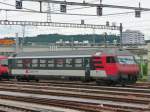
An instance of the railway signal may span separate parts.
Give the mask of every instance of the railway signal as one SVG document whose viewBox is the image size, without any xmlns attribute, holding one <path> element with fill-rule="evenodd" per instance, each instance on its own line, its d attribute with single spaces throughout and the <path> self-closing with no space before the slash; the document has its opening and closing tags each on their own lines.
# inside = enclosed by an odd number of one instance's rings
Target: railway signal
<svg viewBox="0 0 150 112">
<path fill-rule="evenodd" d="M 66 10 L 66 5 L 64 4 L 60 4 L 60 12 L 66 13 L 67 9 Z"/>
<path fill-rule="evenodd" d="M 137 9 L 135 9 L 135 17 L 140 18 L 141 16 L 141 9 L 140 11 L 141 7 L 141 3 L 139 1 L 139 8 Z"/>
<path fill-rule="evenodd" d="M 16 6 L 15 4 L 16 8 L 17 9 L 22 9 L 22 0 L 16 0 Z"/>
<path fill-rule="evenodd" d="M 103 8 L 101 6 L 97 6 L 97 14 L 98 16 L 102 16 L 102 14 Z"/>
<path fill-rule="evenodd" d="M 140 18 L 141 16 L 141 11 L 139 10 L 135 10 L 135 16 L 136 18 Z"/>
<path fill-rule="evenodd" d="M 21 2 L 24 1 L 31 1 L 38 2 L 42 1 L 43 2 L 47 2 L 57 4 L 61 5 L 60 6 L 60 12 L 62 12 L 66 13 L 67 11 L 66 6 L 69 5 L 74 6 L 72 5 L 77 6 L 82 6 L 86 7 L 87 6 L 92 7 L 96 7 L 97 9 L 97 16 L 102 16 L 103 14 L 103 8 L 112 8 L 121 9 L 134 10 L 135 12 L 135 17 L 141 17 L 141 11 L 150 11 L 150 8 L 141 8 L 140 4 L 141 5 L 139 2 L 139 7 L 124 6 L 112 5 L 106 4 L 102 4 L 102 0 L 100 0 L 100 3 L 96 4 L 90 3 L 86 3 L 84 0 L 82 3 L 80 2 L 81 3 L 77 2 L 69 2 L 65 1 L 53 0 L 20 0 Z"/>
</svg>

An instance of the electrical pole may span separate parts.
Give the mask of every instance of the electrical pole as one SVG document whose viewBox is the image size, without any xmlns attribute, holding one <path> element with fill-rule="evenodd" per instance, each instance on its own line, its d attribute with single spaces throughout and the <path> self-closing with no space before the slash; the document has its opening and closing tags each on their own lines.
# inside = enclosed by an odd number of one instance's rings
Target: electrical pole
<svg viewBox="0 0 150 112">
<path fill-rule="evenodd" d="M 19 42 L 18 33 L 16 33 L 16 53 L 19 53 Z"/>
<path fill-rule="evenodd" d="M 22 28 L 22 36 L 21 47 L 22 52 L 23 50 L 24 44 L 25 32 L 25 25 L 23 25 Z"/>
<path fill-rule="evenodd" d="M 107 42 L 106 44 L 107 38 L 107 33 L 105 31 L 104 36 L 104 46 L 106 49 L 107 46 Z"/>
<path fill-rule="evenodd" d="M 95 45 L 95 29 L 93 27 L 93 45 Z"/>
<path fill-rule="evenodd" d="M 74 43 L 74 38 L 72 36 L 71 42 L 71 46 L 73 51 Z"/>
<path fill-rule="evenodd" d="M 51 22 L 52 21 L 51 18 L 51 4 L 52 3 L 48 2 L 48 6 L 47 10 L 48 8 L 47 18 L 47 22 Z"/>
<path fill-rule="evenodd" d="M 121 49 L 123 46 L 122 43 L 123 45 L 122 41 L 122 37 L 123 27 L 121 22 L 120 24 L 120 45 Z"/>
</svg>

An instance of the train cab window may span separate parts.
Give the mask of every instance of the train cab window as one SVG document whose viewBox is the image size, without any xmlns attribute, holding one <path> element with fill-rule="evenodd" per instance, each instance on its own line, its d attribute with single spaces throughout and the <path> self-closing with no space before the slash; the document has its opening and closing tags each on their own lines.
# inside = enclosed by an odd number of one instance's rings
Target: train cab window
<svg viewBox="0 0 150 112">
<path fill-rule="evenodd" d="M 65 66 L 68 67 L 73 67 L 73 59 L 71 58 L 69 58 L 65 60 Z"/>
<path fill-rule="evenodd" d="M 116 63 L 115 57 L 111 56 L 107 56 L 109 57 L 106 57 L 106 62 L 109 63 Z"/>
<path fill-rule="evenodd" d="M 8 66 L 8 60 L 0 60 L 0 65 L 4 66 Z"/>
<path fill-rule="evenodd" d="M 63 67 L 64 63 L 64 59 L 56 59 L 56 67 Z"/>
</svg>

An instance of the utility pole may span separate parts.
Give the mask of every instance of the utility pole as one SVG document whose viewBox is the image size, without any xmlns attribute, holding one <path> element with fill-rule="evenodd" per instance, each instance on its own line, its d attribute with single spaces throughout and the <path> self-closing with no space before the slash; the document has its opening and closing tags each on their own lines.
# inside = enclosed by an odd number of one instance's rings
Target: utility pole
<svg viewBox="0 0 150 112">
<path fill-rule="evenodd" d="M 16 33 L 16 53 L 19 53 L 19 42 L 18 33 Z"/>
<path fill-rule="evenodd" d="M 51 22 L 52 21 L 51 16 L 51 4 L 52 3 L 48 2 L 48 9 L 47 18 L 47 22 Z"/>
<path fill-rule="evenodd" d="M 74 43 L 74 38 L 72 36 L 71 42 L 71 46 L 73 51 Z"/>
<path fill-rule="evenodd" d="M 121 49 L 123 46 L 122 43 L 123 45 L 122 41 L 122 37 L 123 27 L 121 22 L 120 24 L 120 45 Z"/>
<path fill-rule="evenodd" d="M 105 31 L 104 36 L 104 46 L 106 49 L 107 46 L 107 42 L 106 44 L 107 38 L 107 33 Z"/>
<path fill-rule="evenodd" d="M 93 27 L 93 45 L 95 45 L 95 29 Z"/>
<path fill-rule="evenodd" d="M 22 36 L 21 47 L 22 52 L 23 50 L 24 44 L 25 32 L 25 25 L 23 25 L 22 28 Z"/>
</svg>

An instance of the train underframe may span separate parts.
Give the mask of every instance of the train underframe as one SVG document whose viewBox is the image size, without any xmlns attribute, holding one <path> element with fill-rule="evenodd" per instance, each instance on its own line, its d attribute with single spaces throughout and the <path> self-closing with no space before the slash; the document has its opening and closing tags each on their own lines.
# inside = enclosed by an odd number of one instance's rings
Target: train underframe
<svg viewBox="0 0 150 112">
<path fill-rule="evenodd" d="M 99 85 L 104 85 L 104 84 L 109 86 L 112 85 L 120 84 L 120 85 L 124 86 L 128 84 L 132 84 L 136 83 L 137 79 L 138 79 L 138 75 L 132 75 L 120 74 L 115 76 L 109 75 L 105 78 L 97 79 L 96 78 L 96 83 Z"/>
<path fill-rule="evenodd" d="M 42 76 L 26 75 L 18 75 L 14 77 L 19 81 L 28 81 L 33 80 L 37 82 L 39 81 L 39 79 L 47 80 L 51 80 L 53 79 L 58 80 L 56 79 L 61 80 L 59 79 L 64 80 L 75 81 L 79 81 L 79 80 L 83 82 L 97 81 L 95 82 L 99 85 L 110 85 L 108 86 L 113 85 L 119 84 L 123 86 L 124 86 L 128 84 L 132 84 L 136 83 L 138 76 L 139 75 L 126 75 L 120 74 L 122 75 L 111 76 L 113 75 L 108 75 L 107 77 L 103 78 L 90 77 L 89 75 L 85 75 L 85 77 L 77 77 L 71 76 L 73 77 L 59 76 L 46 76 L 40 75 Z"/>
<path fill-rule="evenodd" d="M 7 80 L 8 80 L 12 77 L 8 74 L 10 73 L 5 72 L 7 73 L 4 73 L 0 74 L 0 80 L 6 79 Z"/>
</svg>

